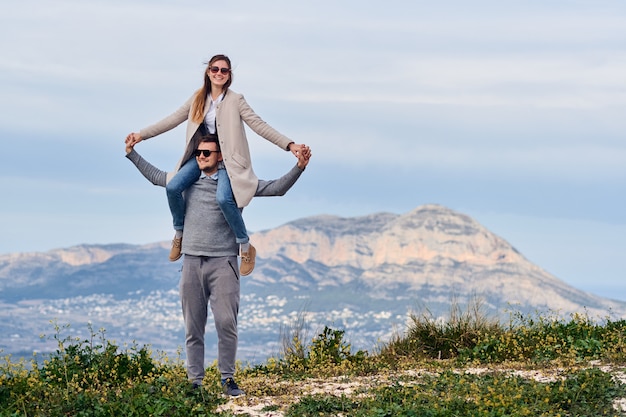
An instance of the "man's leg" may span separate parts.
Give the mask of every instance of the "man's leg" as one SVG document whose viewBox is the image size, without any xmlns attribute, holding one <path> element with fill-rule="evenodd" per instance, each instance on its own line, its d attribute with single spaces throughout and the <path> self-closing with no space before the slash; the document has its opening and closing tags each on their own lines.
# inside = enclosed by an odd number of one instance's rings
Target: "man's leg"
<svg viewBox="0 0 626 417">
<path fill-rule="evenodd" d="M 232 378 L 234 374 L 238 339 L 237 326 L 237 320 L 240 298 L 240 282 L 237 267 L 237 260 L 236 256 L 209 258 L 211 263 L 209 287 L 211 309 L 213 313 L 218 339 L 218 366 L 222 379 Z"/>
<path fill-rule="evenodd" d="M 207 313 L 209 292 L 203 280 L 204 274 L 203 267 L 207 262 L 203 258 L 194 256 L 185 255 L 183 262 L 182 275 L 180 285 L 180 291 L 181 303 L 185 327 L 186 342 L 185 340 L 187 363 L 187 372 L 189 380 L 195 384 L 201 385 L 203 379 L 205 374 L 204 363 L 204 353 L 205 347 L 204 340 L 208 311 Z"/>
</svg>

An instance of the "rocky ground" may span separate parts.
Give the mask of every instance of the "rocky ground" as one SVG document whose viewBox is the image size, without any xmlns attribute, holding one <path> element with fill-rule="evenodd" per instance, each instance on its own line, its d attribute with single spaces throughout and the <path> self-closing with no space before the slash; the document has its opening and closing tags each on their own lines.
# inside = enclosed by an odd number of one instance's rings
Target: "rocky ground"
<svg viewBox="0 0 626 417">
<path fill-rule="evenodd" d="M 290 404 L 296 403 L 298 399 L 306 395 L 325 394 L 337 396 L 349 396 L 361 395 L 369 389 L 390 383 L 400 377 L 411 382 L 419 383 L 420 378 L 426 374 L 433 374 L 428 370 L 410 370 L 395 374 L 391 373 L 373 376 L 344 378 L 340 377 L 317 379 L 309 379 L 301 381 L 269 381 L 264 376 L 262 382 L 249 379 L 239 385 L 248 393 L 244 396 L 231 399 L 217 411 L 229 411 L 236 415 L 243 415 L 253 417 L 283 417 Z M 564 369 L 555 369 L 527 370 L 508 369 L 504 371 L 511 374 L 533 379 L 540 382 L 551 382 L 563 377 Z M 591 363 L 605 372 L 609 372 L 622 383 L 626 383 L 626 369 Z M 457 371 L 474 374 L 479 374 L 494 371 L 489 368 L 469 368 Z M 626 398 L 622 398 L 614 402 L 614 408 L 620 412 L 626 412 Z"/>
</svg>

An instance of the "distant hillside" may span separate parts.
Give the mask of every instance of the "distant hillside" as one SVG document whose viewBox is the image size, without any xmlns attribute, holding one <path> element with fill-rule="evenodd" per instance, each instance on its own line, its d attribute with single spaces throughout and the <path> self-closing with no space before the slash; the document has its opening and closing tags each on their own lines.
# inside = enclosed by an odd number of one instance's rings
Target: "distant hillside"
<svg viewBox="0 0 626 417">
<path fill-rule="evenodd" d="M 300 219 L 273 229 L 253 234 L 252 241 L 258 249 L 257 267 L 251 276 L 242 279 L 241 333 L 240 358 L 261 359 L 278 350 L 280 329 L 304 313 L 312 327 L 326 325 L 343 329 L 355 348 L 369 349 L 403 327 L 410 312 L 426 308 L 436 316 L 447 311 L 453 299 L 463 304 L 473 297 L 484 300 L 485 313 L 506 316 L 505 310 L 529 312 L 550 310 L 564 315 L 579 311 L 595 317 L 626 317 L 626 304 L 596 296 L 571 287 L 530 262 L 506 241 L 490 232 L 470 217 L 441 206 L 425 205 L 403 215 L 380 213 L 354 218 L 319 216 Z M 183 330 L 177 291 L 181 262 L 168 263 L 169 241 L 147 245 L 86 245 L 40 253 L 21 253 L 0 256 L 0 349 L 10 352 L 53 349 L 54 343 L 38 335 L 51 333 L 50 320 L 71 324 L 73 332 L 85 334 L 85 322 L 90 321 L 96 329 L 104 327 L 111 338 L 150 344 L 160 350 L 173 351 L 183 343 Z M 215 342 L 213 329 L 209 325 L 209 344 Z"/>
<path fill-rule="evenodd" d="M 403 215 L 384 213 L 355 218 L 345 218 L 322 216 L 298 220 L 277 228 L 255 234 L 253 240 L 267 259 L 276 258 L 278 265 L 283 258 L 297 264 L 308 280 L 292 274 L 275 274 L 276 280 L 268 279 L 269 274 L 262 268 L 251 280 L 260 285 L 282 283 L 296 287 L 306 287 L 312 284 L 319 288 L 357 283 L 373 297 L 394 298 L 410 295 L 430 305 L 441 302 L 448 304 L 451 294 L 464 299 L 472 293 L 486 300 L 490 309 L 497 311 L 511 304 L 524 311 L 544 310 L 548 309 L 567 314 L 586 310 L 592 314 L 606 315 L 609 310 L 620 316 L 626 314 L 626 303 L 616 302 L 575 289 L 530 262 L 506 241 L 492 233 L 468 216 L 438 205 L 425 205 Z M 275 268 L 270 261 L 264 268 Z"/>
</svg>

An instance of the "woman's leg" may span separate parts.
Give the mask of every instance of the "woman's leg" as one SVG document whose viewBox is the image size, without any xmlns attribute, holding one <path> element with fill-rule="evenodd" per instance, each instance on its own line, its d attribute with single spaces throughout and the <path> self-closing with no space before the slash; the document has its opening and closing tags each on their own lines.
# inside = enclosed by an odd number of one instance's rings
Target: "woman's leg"
<svg viewBox="0 0 626 417">
<path fill-rule="evenodd" d="M 185 204 L 183 196 L 183 191 L 190 187 L 200 176 L 200 171 L 194 157 L 185 163 L 171 180 L 166 184 L 166 192 L 170 209 L 172 216 L 174 229 L 177 231 L 182 231 L 184 226 Z"/>
<path fill-rule="evenodd" d="M 216 200 L 222 211 L 227 222 L 235 234 L 236 240 L 241 246 L 241 254 L 240 275 L 245 276 L 250 274 L 253 270 L 255 265 L 256 249 L 249 243 L 249 239 L 242 215 L 242 211 L 238 208 L 233 195 L 229 177 L 225 168 L 218 169 L 218 184 L 216 194 Z"/>
<path fill-rule="evenodd" d="M 216 194 L 217 203 L 222 211 L 227 222 L 233 231 L 235 235 L 237 243 L 249 243 L 249 238 L 242 215 L 241 209 L 238 208 L 233 195 L 229 177 L 228 176 L 226 169 L 218 169 L 218 184 Z"/>
</svg>

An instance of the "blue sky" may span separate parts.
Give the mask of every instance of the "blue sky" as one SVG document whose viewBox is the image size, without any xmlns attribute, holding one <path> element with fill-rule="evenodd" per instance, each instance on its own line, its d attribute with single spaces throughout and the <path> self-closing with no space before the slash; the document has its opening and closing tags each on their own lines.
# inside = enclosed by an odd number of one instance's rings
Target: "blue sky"
<svg viewBox="0 0 626 417">
<path fill-rule="evenodd" d="M 250 230 L 268 229 L 301 217 L 322 214 L 356 216 L 385 211 L 401 214 L 427 203 L 438 203 L 471 216 L 510 243 L 537 265 L 578 288 L 626 300 L 626 141 L 626 3 L 619 1 L 391 1 L 386 3 L 363 1 L 234 1 L 230 2 L 129 0 L 77 1 L 23 0 L 0 3 L 0 138 L 3 147 L 0 156 L 0 229 L 4 231 L 0 253 L 44 251 L 85 243 L 147 243 L 171 239 L 170 219 L 163 190 L 147 183 L 123 156 L 123 137 L 175 111 L 200 85 L 205 62 L 217 52 L 231 56 L 234 67 L 234 90 L 243 93 L 256 112 L 281 132 L 312 147 L 315 156 L 307 173 L 285 198 L 254 200 L 244 213 Z M 292 156 L 250 133 L 255 172 L 264 179 L 279 176 L 295 162 Z M 139 145 L 138 150 L 161 168 L 172 169 L 183 151 L 183 126 Z"/>
</svg>

